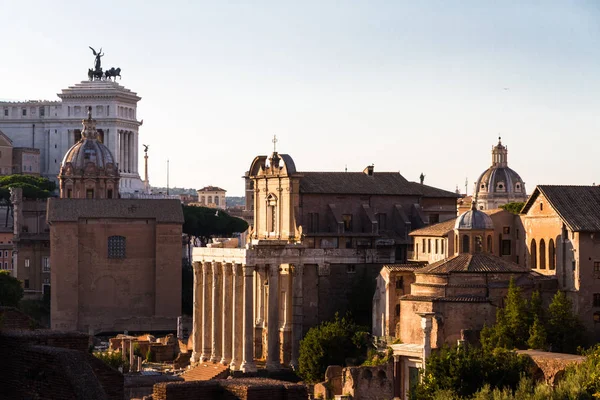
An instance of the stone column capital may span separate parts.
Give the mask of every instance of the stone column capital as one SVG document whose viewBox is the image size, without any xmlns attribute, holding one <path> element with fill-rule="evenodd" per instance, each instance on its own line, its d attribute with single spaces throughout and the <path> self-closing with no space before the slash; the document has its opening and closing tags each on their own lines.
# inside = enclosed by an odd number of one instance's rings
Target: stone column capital
<svg viewBox="0 0 600 400">
<path fill-rule="evenodd" d="M 278 276 L 280 271 L 280 266 L 276 264 L 272 264 L 269 266 L 268 273 L 270 277 Z"/>
<path fill-rule="evenodd" d="M 255 266 L 249 265 L 242 265 L 243 273 L 244 271 L 244 276 L 253 276 L 255 270 Z"/>
</svg>

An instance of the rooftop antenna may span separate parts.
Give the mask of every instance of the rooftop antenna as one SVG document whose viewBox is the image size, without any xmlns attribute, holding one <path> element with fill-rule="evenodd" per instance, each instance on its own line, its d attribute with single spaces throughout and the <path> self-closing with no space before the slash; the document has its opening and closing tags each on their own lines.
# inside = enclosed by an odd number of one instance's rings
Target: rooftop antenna
<svg viewBox="0 0 600 400">
<path fill-rule="evenodd" d="M 276 153 L 276 145 L 278 141 L 276 135 L 274 135 L 273 138 L 273 140 L 272 140 L 274 148 L 273 152 Z"/>
<path fill-rule="evenodd" d="M 346 173 L 348 169 L 347 168 L 347 163 L 345 166 L 345 171 Z"/>
<path fill-rule="evenodd" d="M 167 195 L 169 195 L 169 159 L 167 159 Z"/>
<path fill-rule="evenodd" d="M 468 179 L 466 176 L 465 181 L 465 195 L 468 195 Z"/>
</svg>

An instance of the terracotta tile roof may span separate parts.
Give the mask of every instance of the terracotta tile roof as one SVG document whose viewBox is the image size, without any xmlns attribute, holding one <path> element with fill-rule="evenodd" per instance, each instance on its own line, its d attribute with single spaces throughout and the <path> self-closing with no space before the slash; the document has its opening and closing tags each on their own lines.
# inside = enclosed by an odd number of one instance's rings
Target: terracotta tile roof
<svg viewBox="0 0 600 400">
<path fill-rule="evenodd" d="M 441 236 L 441 237 L 445 236 L 454 229 L 456 218 L 442 222 L 424 227 L 410 232 L 409 235 L 412 236 Z"/>
<path fill-rule="evenodd" d="M 486 253 L 476 253 L 472 254 L 462 253 L 431 264 L 416 272 L 426 274 L 445 274 L 459 272 L 471 272 L 512 273 L 525 273 L 529 270 L 511 262 L 502 259 L 492 254 Z"/>
<path fill-rule="evenodd" d="M 219 187 L 211 186 L 207 186 L 197 190 L 200 191 L 219 191 L 226 192 L 226 190 Z"/>
<path fill-rule="evenodd" d="M 435 197 L 446 197 L 455 198 L 459 196 L 455 193 L 406 180 L 400 173 L 390 172 L 376 172 L 370 176 L 362 172 L 301 172 L 302 176 L 300 180 L 300 192 L 305 193 L 346 194 L 385 195 L 405 195 Z"/>
<path fill-rule="evenodd" d="M 432 301 L 455 302 L 489 302 L 489 299 L 485 297 L 475 296 L 467 296 L 445 297 L 426 296 L 414 295 L 406 295 L 401 297 L 401 300 L 418 301 Z"/>
<path fill-rule="evenodd" d="M 49 223 L 58 222 L 75 222 L 82 218 L 120 218 L 153 219 L 160 223 L 176 223 L 183 224 L 184 220 L 182 208 L 180 200 L 174 199 L 83 199 L 49 198 L 47 205 L 47 219 Z"/>
<path fill-rule="evenodd" d="M 596 232 L 600 231 L 600 186 L 577 186 L 555 185 L 538 185 L 523 208 L 521 212 L 526 214 L 533 204 L 540 193 L 544 195 L 552 207 L 569 228 L 570 230 L 580 232 Z"/>
<path fill-rule="evenodd" d="M 382 267 L 385 268 L 392 272 L 399 272 L 414 271 L 424 267 L 427 263 L 425 262 L 414 262 L 416 263 L 396 264 L 387 264 Z"/>
</svg>

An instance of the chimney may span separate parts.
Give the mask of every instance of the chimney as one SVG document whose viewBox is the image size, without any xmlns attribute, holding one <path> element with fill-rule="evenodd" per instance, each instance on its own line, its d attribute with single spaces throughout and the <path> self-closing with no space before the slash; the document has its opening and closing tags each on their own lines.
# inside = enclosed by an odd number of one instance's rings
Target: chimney
<svg viewBox="0 0 600 400">
<path fill-rule="evenodd" d="M 374 170 L 374 166 L 373 164 L 368 166 L 363 170 L 363 174 L 364 173 L 369 176 L 373 176 Z"/>
</svg>

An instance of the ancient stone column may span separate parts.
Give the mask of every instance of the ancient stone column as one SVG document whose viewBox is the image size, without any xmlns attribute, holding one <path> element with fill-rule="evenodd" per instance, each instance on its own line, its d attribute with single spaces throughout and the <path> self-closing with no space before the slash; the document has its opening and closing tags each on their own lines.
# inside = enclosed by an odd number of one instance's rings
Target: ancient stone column
<svg viewBox="0 0 600 400">
<path fill-rule="evenodd" d="M 254 362 L 253 345 L 254 322 L 253 317 L 253 298 L 254 288 L 253 284 L 254 266 L 243 266 L 244 276 L 244 298 L 243 335 L 244 339 L 243 358 L 240 369 L 245 372 L 256 372 L 256 367 Z"/>
<path fill-rule="evenodd" d="M 215 363 L 220 361 L 222 337 L 221 326 L 222 317 L 221 282 L 221 263 L 213 263 L 212 297 L 212 350 L 210 360 L 211 362 Z"/>
<path fill-rule="evenodd" d="M 398 355 L 393 355 L 394 362 L 393 367 L 393 390 L 394 396 L 393 400 L 400 400 L 402 391 L 401 392 L 402 378 L 402 373 L 401 375 L 402 370 L 401 357 Z"/>
<path fill-rule="evenodd" d="M 275 264 L 269 265 L 269 280 L 268 285 L 269 289 L 268 320 L 268 335 L 266 368 L 269 370 L 275 370 L 280 369 L 279 348 L 279 297 L 278 293 L 279 289 L 279 265 Z"/>
<path fill-rule="evenodd" d="M 426 361 L 429 356 L 431 352 L 431 341 L 432 321 L 432 317 L 434 313 L 424 313 L 420 314 L 421 318 L 421 326 L 423 330 L 423 343 L 422 366 L 425 370 Z"/>
<path fill-rule="evenodd" d="M 290 365 L 296 372 L 298 369 L 298 362 L 300 341 L 302 337 L 303 325 L 303 272 L 304 266 L 300 264 L 292 266 L 292 330 L 291 357 Z"/>
<path fill-rule="evenodd" d="M 232 319 L 233 323 L 232 332 L 232 359 L 230 365 L 230 370 L 239 370 L 242 358 L 244 338 L 243 333 L 243 289 L 244 285 L 243 278 L 243 272 L 239 264 L 233 264 L 232 303 L 233 303 L 232 314 Z"/>
<path fill-rule="evenodd" d="M 191 362 L 194 363 L 201 361 L 202 347 L 202 331 L 203 299 L 203 269 L 201 263 L 193 263 L 194 278 L 193 287 L 193 319 L 192 342 L 193 352 L 191 358 Z"/>
<path fill-rule="evenodd" d="M 121 172 L 125 172 L 124 149 L 124 133 L 121 129 L 121 131 L 119 131 L 119 168 Z"/>
<path fill-rule="evenodd" d="M 212 351 L 212 264 L 204 261 L 202 271 L 202 300 L 203 298 L 202 307 L 202 351 L 201 360 L 206 361 L 209 359 Z"/>
<path fill-rule="evenodd" d="M 279 329 L 280 351 L 279 359 L 282 365 L 291 364 L 291 351 L 292 329 L 292 287 L 291 266 L 287 265 L 285 268 L 281 268 L 279 283 L 280 288 L 279 293 L 279 302 L 280 306 L 279 319 L 280 325 Z"/>
<path fill-rule="evenodd" d="M 223 270 L 222 271 L 222 357 L 220 361 L 222 365 L 227 365 L 231 362 L 232 354 L 232 292 L 231 279 L 232 270 L 231 272 L 232 265 L 228 263 L 223 263 L 222 266 Z"/>
<path fill-rule="evenodd" d="M 259 359 L 263 358 L 263 348 L 262 344 L 263 338 L 263 329 L 266 321 L 265 316 L 265 292 L 266 270 L 264 265 L 258 265 L 255 274 L 256 280 L 254 301 L 255 307 L 255 313 L 256 317 L 255 322 L 255 333 L 254 337 L 255 343 L 255 358 Z"/>
</svg>

